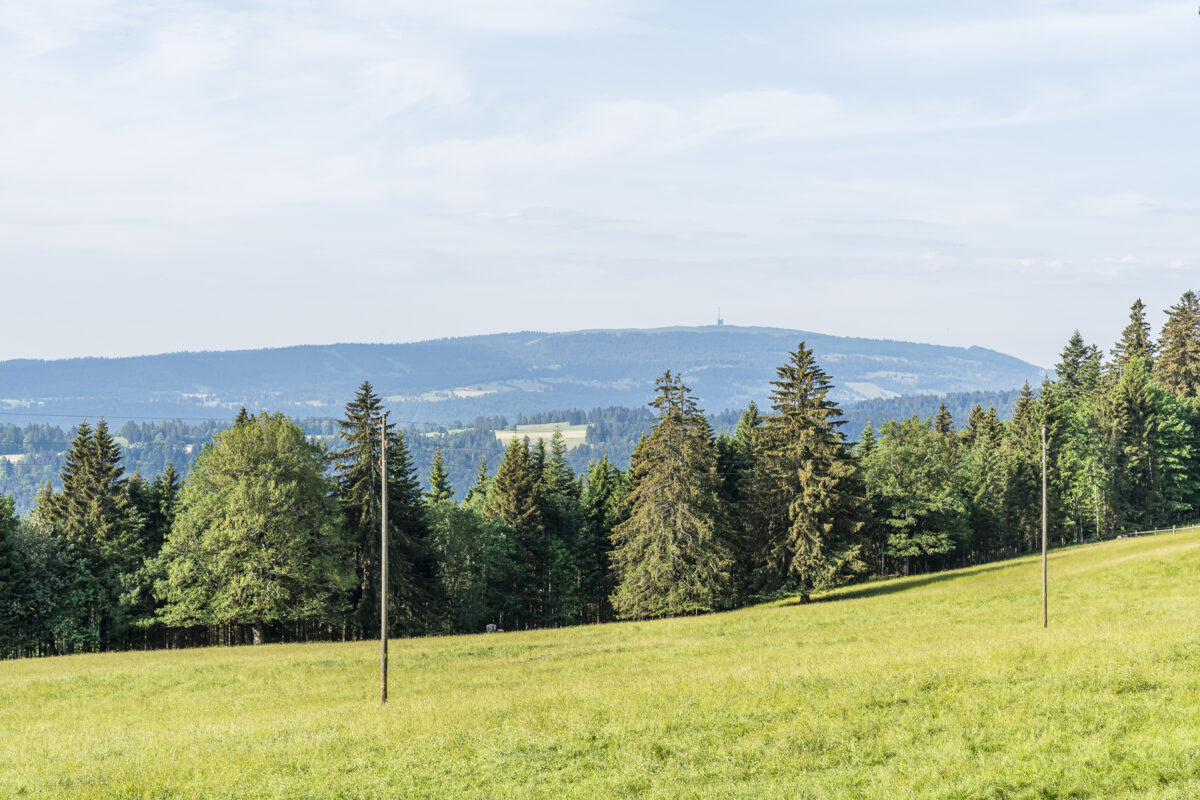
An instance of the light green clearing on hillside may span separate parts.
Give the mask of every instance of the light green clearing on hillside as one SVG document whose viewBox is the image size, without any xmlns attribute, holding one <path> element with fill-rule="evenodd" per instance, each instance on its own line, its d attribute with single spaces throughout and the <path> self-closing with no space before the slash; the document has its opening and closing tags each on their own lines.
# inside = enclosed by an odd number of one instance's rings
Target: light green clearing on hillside
<svg viewBox="0 0 1200 800">
<path fill-rule="evenodd" d="M 113 654 L 0 663 L 0 796 L 62 798 L 677 798 L 1191 798 L 1200 795 L 1200 534 L 1193 531 L 1083 547 L 1051 554 L 1051 629 L 1040 628 L 1040 566 L 1037 558 L 841 590 L 836 601 L 803 606 L 782 603 L 713 616 L 522 633 L 399 641 L 391 644 L 392 703 L 377 705 L 378 645 L 371 643 Z"/>
<path fill-rule="evenodd" d="M 533 444 L 540 439 L 549 444 L 556 430 L 561 430 L 567 449 L 573 449 L 585 443 L 588 425 L 551 424 L 524 425 L 517 426 L 517 431 L 501 430 L 495 431 L 496 437 L 503 445 L 507 445 L 513 438 L 522 437 L 528 437 Z"/>
</svg>

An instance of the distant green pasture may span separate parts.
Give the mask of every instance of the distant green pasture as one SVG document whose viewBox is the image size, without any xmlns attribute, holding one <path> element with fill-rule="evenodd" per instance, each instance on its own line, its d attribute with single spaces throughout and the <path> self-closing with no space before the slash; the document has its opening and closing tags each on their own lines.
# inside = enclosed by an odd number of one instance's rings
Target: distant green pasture
<svg viewBox="0 0 1200 800">
<path fill-rule="evenodd" d="M 528 437 L 532 443 L 539 439 L 544 440 L 548 445 L 556 430 L 561 430 L 567 448 L 572 449 L 585 443 L 588 425 L 544 424 L 517 426 L 517 430 L 501 430 L 495 431 L 496 438 L 506 446 L 513 438 L 522 437 Z"/>
</svg>

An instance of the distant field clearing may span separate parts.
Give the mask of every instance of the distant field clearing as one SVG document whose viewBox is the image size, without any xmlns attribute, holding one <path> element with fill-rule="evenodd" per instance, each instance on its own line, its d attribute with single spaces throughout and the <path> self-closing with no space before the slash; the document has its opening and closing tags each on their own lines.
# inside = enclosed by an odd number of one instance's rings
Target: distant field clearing
<svg viewBox="0 0 1200 800">
<path fill-rule="evenodd" d="M 496 438 L 503 444 L 507 445 L 513 438 L 528 437 L 533 444 L 540 439 L 545 440 L 548 445 L 556 430 L 561 430 L 567 448 L 572 449 L 585 443 L 588 427 L 587 425 L 545 424 L 517 426 L 517 430 L 503 430 L 495 431 Z"/>
</svg>

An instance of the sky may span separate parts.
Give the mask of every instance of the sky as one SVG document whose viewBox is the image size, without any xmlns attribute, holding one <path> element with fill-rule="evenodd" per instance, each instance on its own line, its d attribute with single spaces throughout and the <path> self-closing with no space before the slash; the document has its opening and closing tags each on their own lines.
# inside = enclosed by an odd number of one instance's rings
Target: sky
<svg viewBox="0 0 1200 800">
<path fill-rule="evenodd" d="M 1074 328 L 1107 350 L 1141 296 L 1156 327 L 1183 290 L 1200 288 L 1200 22 L 1195 2 L 1024 0 L 1005 2 L 725 0 L 305 0 L 249 2 L 0 0 L 0 292 L 5 300 L 0 359 L 100 356 L 357 341 L 393 342 L 493 332 L 712 324 L 719 308 L 727 323 L 991 348 L 1050 366 Z"/>
</svg>

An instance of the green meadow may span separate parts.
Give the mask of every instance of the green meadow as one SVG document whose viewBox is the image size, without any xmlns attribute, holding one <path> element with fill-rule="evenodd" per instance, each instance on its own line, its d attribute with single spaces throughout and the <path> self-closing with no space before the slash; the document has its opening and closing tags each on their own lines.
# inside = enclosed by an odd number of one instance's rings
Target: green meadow
<svg viewBox="0 0 1200 800">
<path fill-rule="evenodd" d="M 94 655 L 0 663 L 0 798 L 128 798 L 1192 798 L 1200 796 L 1200 532 L 1189 531 L 1058 550 L 1050 556 L 1050 628 L 1040 625 L 1040 558 L 1027 558 L 952 572 L 844 588 L 807 605 L 781 602 L 718 615 L 545 631 L 392 641 L 390 704 L 379 706 L 377 643 L 292 645 Z"/>
<path fill-rule="evenodd" d="M 529 438 L 531 442 L 542 440 L 549 444 L 556 431 L 561 432 L 567 449 L 573 449 L 585 443 L 588 428 L 588 424 L 570 425 L 558 423 L 535 424 L 516 426 L 516 430 L 498 430 L 494 433 L 501 444 L 506 445 L 514 438 Z"/>
</svg>

